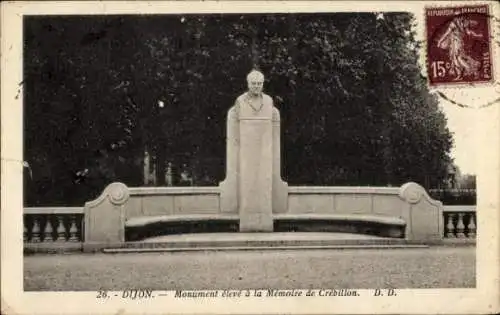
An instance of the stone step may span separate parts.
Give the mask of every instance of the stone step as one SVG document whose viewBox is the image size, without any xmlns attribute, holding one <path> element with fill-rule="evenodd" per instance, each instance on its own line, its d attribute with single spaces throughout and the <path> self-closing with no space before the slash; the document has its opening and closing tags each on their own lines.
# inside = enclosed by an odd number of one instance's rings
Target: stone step
<svg viewBox="0 0 500 315">
<path fill-rule="evenodd" d="M 115 254 L 120 253 L 136 253 L 159 252 L 182 252 L 215 251 L 247 251 L 252 250 L 256 251 L 273 250 L 335 250 L 358 249 L 400 249 L 423 248 L 428 248 L 430 245 L 416 244 L 405 244 L 370 245 L 368 244 L 364 245 L 360 244 L 358 245 L 332 245 L 304 246 L 300 245 L 284 246 L 231 246 L 193 247 L 148 247 L 136 248 L 132 247 L 128 248 L 106 248 L 102 250 L 105 253 Z"/>
<path fill-rule="evenodd" d="M 206 234 L 194 234 L 172 235 L 156 237 L 141 241 L 118 244 L 103 249 L 107 253 L 152 251 L 156 252 L 167 251 L 171 252 L 176 251 L 241 250 L 275 250 L 294 249 L 298 250 L 315 249 L 341 249 L 362 248 L 369 249 L 428 247 L 423 242 L 409 241 L 404 239 L 388 238 L 357 234 L 341 233 L 208 233 Z"/>
</svg>

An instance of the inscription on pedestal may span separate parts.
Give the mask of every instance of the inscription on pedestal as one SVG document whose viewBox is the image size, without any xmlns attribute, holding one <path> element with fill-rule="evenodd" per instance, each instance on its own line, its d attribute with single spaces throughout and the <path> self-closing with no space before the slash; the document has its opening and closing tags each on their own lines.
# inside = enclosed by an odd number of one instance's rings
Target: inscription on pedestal
<svg viewBox="0 0 500 315">
<path fill-rule="evenodd" d="M 272 122 L 271 117 L 262 117 L 258 120 L 247 117 L 240 117 L 240 133 L 241 137 L 240 142 L 240 172 L 239 185 L 240 207 L 239 211 L 240 215 L 240 231 L 273 231 L 272 210 Z"/>
</svg>

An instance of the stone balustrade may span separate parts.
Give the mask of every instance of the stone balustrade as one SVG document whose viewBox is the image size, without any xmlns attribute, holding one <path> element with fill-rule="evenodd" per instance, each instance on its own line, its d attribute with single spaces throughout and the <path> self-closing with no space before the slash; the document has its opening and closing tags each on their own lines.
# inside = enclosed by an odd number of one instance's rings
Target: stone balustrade
<svg viewBox="0 0 500 315">
<path fill-rule="evenodd" d="M 445 226 L 444 233 L 444 238 L 453 239 L 453 238 L 466 239 L 475 239 L 477 230 L 476 221 L 477 223 L 476 212 L 476 206 L 464 205 L 455 205 L 453 206 L 444 206 L 444 211 L 443 213 Z"/>
<path fill-rule="evenodd" d="M 84 240 L 84 211 L 83 207 L 32 207 L 24 209 L 24 228 L 23 239 L 25 243 L 33 244 L 40 243 L 82 243 Z M 475 239 L 477 231 L 476 206 L 464 205 L 456 205 L 454 206 L 444 206 L 443 217 L 444 225 L 444 233 L 443 238 L 448 239 Z"/>
<path fill-rule="evenodd" d="M 24 209 L 24 226 L 23 241 L 26 243 L 79 243 L 83 242 L 84 232 L 84 211 L 83 207 L 34 207 Z"/>
</svg>

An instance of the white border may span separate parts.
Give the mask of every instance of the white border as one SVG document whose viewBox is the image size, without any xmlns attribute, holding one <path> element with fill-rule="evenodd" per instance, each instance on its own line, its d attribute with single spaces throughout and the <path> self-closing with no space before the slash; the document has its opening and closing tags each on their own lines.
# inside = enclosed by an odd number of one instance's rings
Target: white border
<svg viewBox="0 0 500 315">
<path fill-rule="evenodd" d="M 288 12 L 410 11 L 416 14 L 423 12 L 423 5 L 432 5 L 433 2 L 343 2 L 259 2 L 180 2 L 44 2 L 18 2 L 2 3 L 1 29 L 2 39 L 1 79 L 2 84 L 1 105 L 1 146 L 2 150 L 1 203 L 1 268 L 2 313 L 41 314 L 111 313 L 195 313 L 288 313 L 293 314 L 348 313 L 352 314 L 371 313 L 468 313 L 492 313 L 499 310 L 499 210 L 499 122 L 500 104 L 485 108 L 478 112 L 476 124 L 479 136 L 476 149 L 478 158 L 478 195 L 477 289 L 418 289 L 399 290 L 398 297 L 363 297 L 323 298 L 223 299 L 156 299 L 143 303 L 131 301 L 113 300 L 105 303 L 97 301 L 95 292 L 79 293 L 23 293 L 22 234 L 22 89 L 18 84 L 22 81 L 22 15 L 103 14 L 213 13 Z M 497 93 L 492 87 L 472 101 L 478 104 Z M 460 6 L 471 2 L 436 2 L 440 6 L 450 5 Z M 500 12 L 499 4 L 490 1 L 490 12 Z M 495 38 L 499 39 L 498 29 L 491 27 Z M 498 62 L 500 58 L 497 50 L 492 62 Z M 495 73 L 497 83 L 499 75 Z"/>
</svg>

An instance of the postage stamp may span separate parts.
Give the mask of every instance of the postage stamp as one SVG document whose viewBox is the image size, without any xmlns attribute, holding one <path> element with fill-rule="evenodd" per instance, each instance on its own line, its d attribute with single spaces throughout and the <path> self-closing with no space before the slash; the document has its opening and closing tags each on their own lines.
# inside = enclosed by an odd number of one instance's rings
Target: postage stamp
<svg viewBox="0 0 500 315">
<path fill-rule="evenodd" d="M 489 5 L 477 5 L 475 6 L 431 7 L 426 8 L 425 13 L 427 49 L 427 66 L 429 82 L 431 85 L 458 84 L 489 82 L 493 81 L 490 23 Z"/>
</svg>

